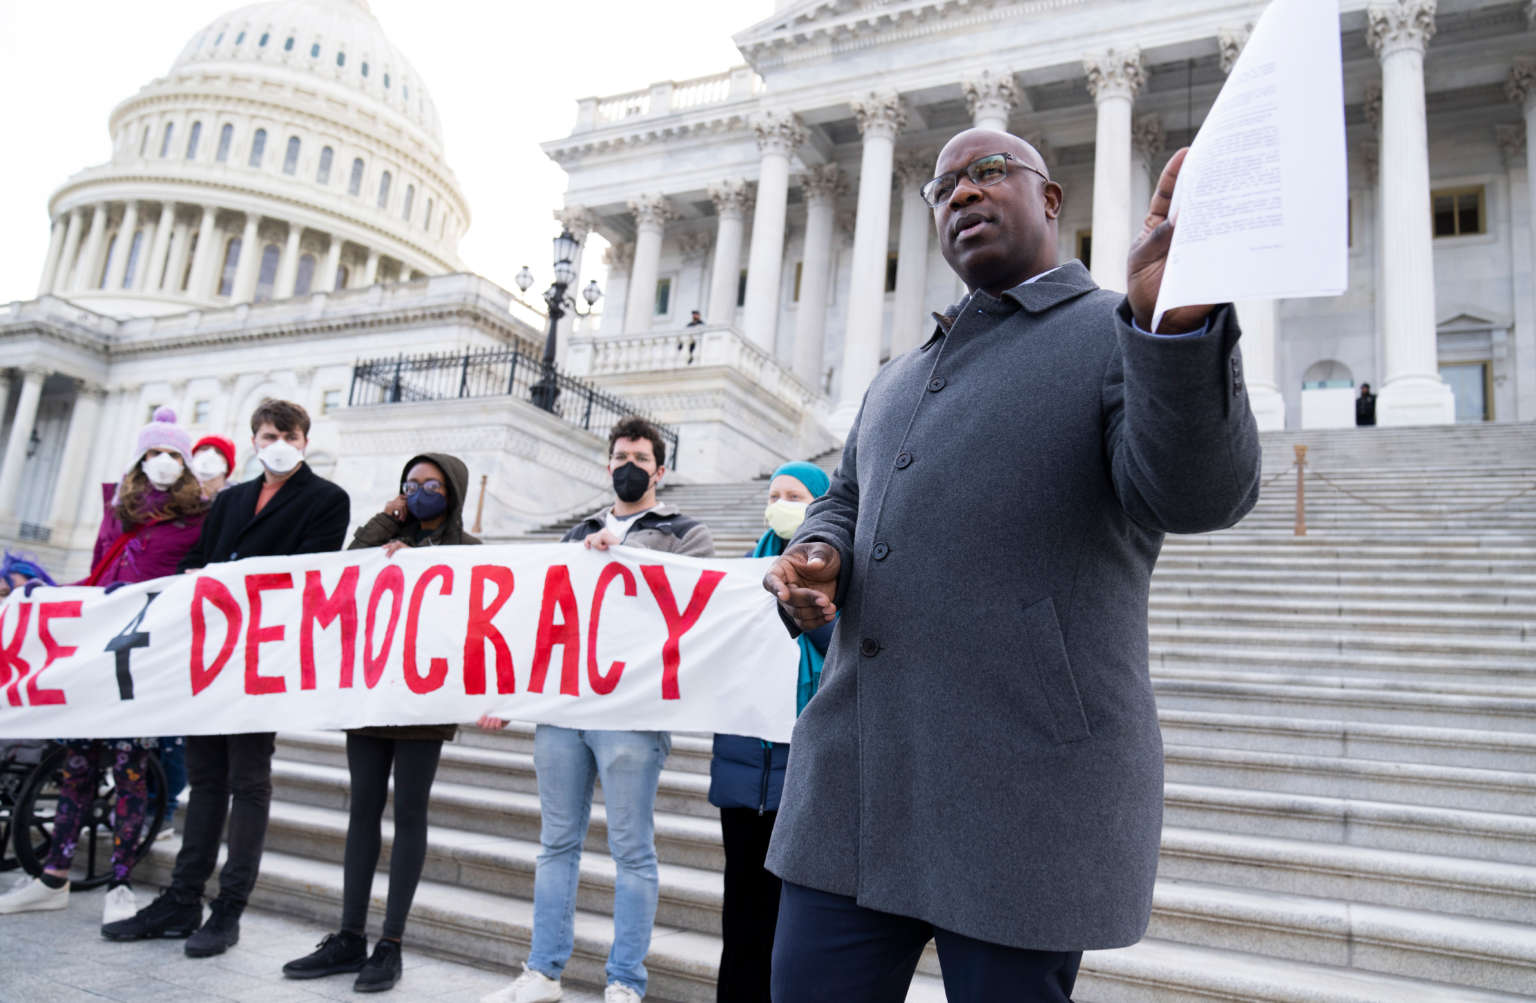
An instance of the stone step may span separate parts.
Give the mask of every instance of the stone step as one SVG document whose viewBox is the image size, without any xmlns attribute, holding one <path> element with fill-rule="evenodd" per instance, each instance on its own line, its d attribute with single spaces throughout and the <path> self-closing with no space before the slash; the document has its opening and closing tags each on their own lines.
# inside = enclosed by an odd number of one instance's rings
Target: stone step
<svg viewBox="0 0 1536 1003">
<path fill-rule="evenodd" d="M 1522 595 L 1536 585 L 1536 573 L 1498 573 L 1450 569 L 1419 572 L 1393 572 L 1385 577 L 1379 572 L 1358 571 L 1347 567 L 1290 572 L 1282 581 L 1286 585 L 1317 584 L 1361 589 L 1367 594 L 1383 586 L 1394 588 L 1426 587 L 1447 590 L 1454 599 L 1463 587 L 1494 598 L 1513 590 Z M 1196 583 L 1206 590 L 1214 590 L 1229 584 L 1254 584 L 1255 575 L 1252 570 L 1240 567 L 1228 568 L 1170 568 L 1158 570 L 1154 577 L 1154 588 L 1164 582 L 1182 584 Z"/>
<path fill-rule="evenodd" d="M 1536 817 L 1487 811 L 1428 807 L 1413 804 L 1214 786 L 1171 781 L 1164 785 L 1164 824 L 1180 827 L 1451 856 L 1536 866 Z"/>
<path fill-rule="evenodd" d="M 1209 948 L 1150 938 L 1123 950 L 1086 952 L 1074 996 L 1080 1003 L 1188 1003 L 1193 1000 L 1240 1001 L 1247 1003 L 1515 1003 L 1528 997 L 1364 971 L 1275 958 L 1233 950 Z"/>
<path fill-rule="evenodd" d="M 1222 748 L 1419 763 L 1536 773 L 1536 734 L 1363 722 L 1356 720 L 1322 720 L 1297 717 L 1258 716 L 1180 709 L 1160 705 L 1159 718 L 1165 743 Z"/>
<path fill-rule="evenodd" d="M 1164 825 L 1158 871 L 1160 880 L 1185 880 L 1343 901 L 1422 910 L 1441 914 L 1529 924 L 1536 915 L 1536 866 L 1259 835 L 1252 835 Z"/>
<path fill-rule="evenodd" d="M 1196 574 L 1171 574 L 1162 580 L 1155 573 L 1151 586 L 1152 602 L 1173 601 L 1186 597 L 1218 602 L 1229 596 L 1235 601 L 1290 603 L 1299 597 L 1325 602 L 1350 603 L 1364 601 L 1423 603 L 1439 601 L 1494 610 L 1507 605 L 1525 606 L 1526 590 L 1503 589 L 1496 578 L 1485 580 L 1481 585 L 1469 583 L 1419 583 L 1403 585 L 1380 581 L 1373 585 L 1366 582 L 1341 584 L 1336 581 L 1309 580 L 1312 576 L 1296 576 L 1302 580 L 1259 581 L 1230 577 L 1218 582 L 1206 582 Z"/>
<path fill-rule="evenodd" d="M 1340 674 L 1381 683 L 1403 678 L 1422 680 L 1450 691 L 1461 686 L 1463 681 L 1507 682 L 1512 688 L 1536 680 L 1536 663 L 1531 657 L 1497 657 L 1466 654 L 1416 653 L 1406 641 L 1400 650 L 1359 650 L 1365 646 L 1335 642 L 1335 650 L 1314 650 L 1308 645 L 1289 645 L 1286 640 L 1272 640 L 1269 646 L 1255 642 L 1238 644 L 1201 643 L 1184 632 L 1151 632 L 1150 662 L 1152 673 L 1197 667 L 1211 667 L 1226 674 L 1252 677 L 1259 672 L 1306 674 Z M 1536 698 L 1536 690 L 1527 685 L 1525 692 Z"/>
<path fill-rule="evenodd" d="M 1330 637 L 1364 642 L 1382 638 L 1398 638 L 1404 643 L 1435 643 L 1442 641 L 1473 646 L 1483 641 L 1526 644 L 1536 650 L 1536 616 L 1521 610 L 1504 619 L 1468 616 L 1453 619 L 1431 614 L 1413 615 L 1347 614 L 1279 609 L 1267 610 L 1234 606 L 1224 611 L 1213 604 L 1193 607 L 1154 602 L 1149 611 L 1148 625 L 1157 635 L 1184 640 L 1187 630 L 1197 637 L 1205 631 L 1251 631 L 1258 635 L 1283 631 L 1302 633 L 1310 637 Z"/>
<path fill-rule="evenodd" d="M 1536 601 L 1526 602 L 1522 596 L 1500 604 L 1441 601 L 1434 603 L 1364 597 L 1336 598 L 1318 597 L 1309 590 L 1292 594 L 1277 592 L 1260 596 L 1221 594 L 1169 594 L 1154 587 L 1148 612 L 1154 616 L 1189 615 L 1267 616 L 1286 626 L 1295 626 L 1297 617 L 1314 617 L 1325 622 L 1372 625 L 1377 623 L 1395 628 L 1422 625 L 1436 626 L 1447 631 L 1522 628 L 1536 631 Z"/>
</svg>

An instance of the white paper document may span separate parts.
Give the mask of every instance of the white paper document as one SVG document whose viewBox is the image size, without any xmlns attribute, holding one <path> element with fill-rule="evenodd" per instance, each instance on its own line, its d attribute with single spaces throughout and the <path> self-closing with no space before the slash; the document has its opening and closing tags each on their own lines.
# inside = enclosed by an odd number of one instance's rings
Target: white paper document
<svg viewBox="0 0 1536 1003">
<path fill-rule="evenodd" d="M 1341 294 L 1347 287 L 1347 179 L 1338 0 L 1274 0 L 1264 11 L 1194 141 L 1182 167 L 1173 198 L 1175 229 L 1151 328 L 1157 330 L 1165 311 L 1174 307 L 1251 299 L 1295 298 Z"/>
</svg>

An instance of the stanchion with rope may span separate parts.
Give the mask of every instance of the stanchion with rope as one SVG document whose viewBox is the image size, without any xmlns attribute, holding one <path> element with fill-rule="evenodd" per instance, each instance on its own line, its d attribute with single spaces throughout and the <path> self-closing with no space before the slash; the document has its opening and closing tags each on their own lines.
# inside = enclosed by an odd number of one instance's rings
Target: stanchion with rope
<svg viewBox="0 0 1536 1003">
<path fill-rule="evenodd" d="M 1294 532 L 1295 536 L 1306 536 L 1305 505 L 1305 474 L 1307 446 L 1303 444 L 1298 444 L 1294 446 L 1295 456 L 1295 466 L 1297 471 L 1296 490 L 1296 502 Z"/>
</svg>

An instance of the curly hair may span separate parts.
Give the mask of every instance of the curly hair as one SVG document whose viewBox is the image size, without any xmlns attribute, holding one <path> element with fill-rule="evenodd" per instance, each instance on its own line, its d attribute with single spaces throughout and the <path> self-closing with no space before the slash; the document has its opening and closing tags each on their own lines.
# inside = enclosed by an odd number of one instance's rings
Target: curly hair
<svg viewBox="0 0 1536 1003">
<path fill-rule="evenodd" d="M 195 476 L 184 465 L 181 475 L 166 492 L 168 496 L 157 506 L 151 506 L 149 496 L 153 486 L 137 463 L 119 484 L 113 508 L 114 513 L 125 528 L 149 522 L 198 514 L 207 510 L 209 502 L 202 497 L 201 487 Z"/>
</svg>

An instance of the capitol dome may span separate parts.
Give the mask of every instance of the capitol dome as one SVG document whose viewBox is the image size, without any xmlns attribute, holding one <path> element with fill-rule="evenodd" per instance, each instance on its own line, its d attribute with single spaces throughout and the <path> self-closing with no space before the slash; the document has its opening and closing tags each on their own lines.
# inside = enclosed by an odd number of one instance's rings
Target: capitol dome
<svg viewBox="0 0 1536 1003">
<path fill-rule="evenodd" d="M 290 297 L 463 270 L 456 246 L 469 221 L 469 208 L 443 153 L 440 123 L 428 89 L 361 0 L 275 0 L 242 7 L 213 20 L 189 39 L 167 73 L 118 105 L 109 120 L 114 152 L 109 163 L 77 173 L 49 201 L 53 230 L 39 293 L 61 295 L 107 315 L 132 316 Z"/>
</svg>

